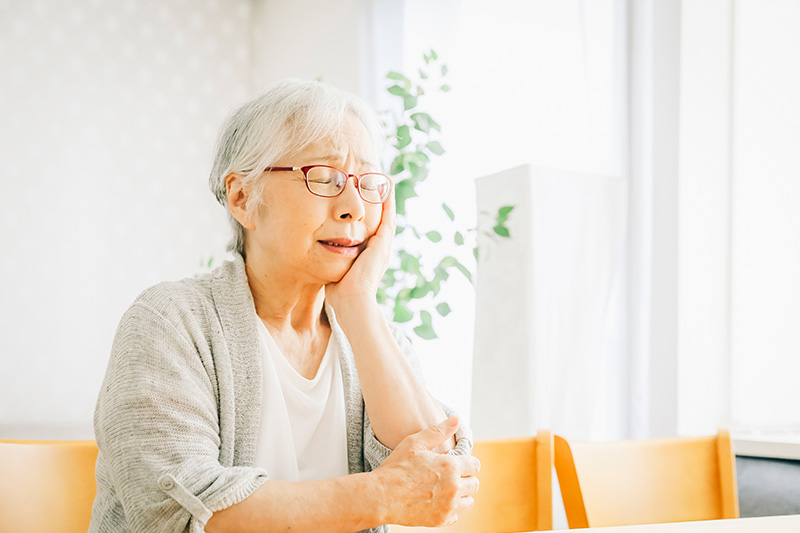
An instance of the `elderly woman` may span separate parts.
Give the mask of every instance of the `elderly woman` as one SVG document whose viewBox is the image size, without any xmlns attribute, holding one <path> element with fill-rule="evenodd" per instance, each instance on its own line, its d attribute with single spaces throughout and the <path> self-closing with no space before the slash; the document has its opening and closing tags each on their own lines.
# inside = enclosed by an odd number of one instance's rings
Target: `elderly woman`
<svg viewBox="0 0 800 533">
<path fill-rule="evenodd" d="M 472 506 L 479 463 L 469 455 L 472 443 L 454 415 L 435 401 L 423 386 L 409 342 L 384 319 L 374 297 L 387 264 L 396 224 L 391 180 L 379 172 L 382 136 L 375 114 L 363 101 L 321 82 L 282 81 L 234 112 L 222 129 L 210 182 L 212 190 L 227 210 L 233 227 L 235 259 L 202 277 L 160 284 L 143 292 L 125 313 L 117 330 L 94 421 L 99 451 L 96 473 L 98 486 L 90 532 L 157 532 L 342 531 L 389 531 L 385 524 L 442 526 Z"/>
</svg>

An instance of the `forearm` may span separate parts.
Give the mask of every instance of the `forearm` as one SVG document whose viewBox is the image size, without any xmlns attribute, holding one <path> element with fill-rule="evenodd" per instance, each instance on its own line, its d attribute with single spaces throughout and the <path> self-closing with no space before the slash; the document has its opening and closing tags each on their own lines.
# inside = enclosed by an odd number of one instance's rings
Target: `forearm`
<svg viewBox="0 0 800 533">
<path fill-rule="evenodd" d="M 309 531 L 325 533 L 346 532 L 350 533 L 378 526 L 389 520 L 387 498 L 384 498 L 384 489 L 377 474 L 373 472 L 316 481 L 296 482 L 268 480 L 247 498 L 228 508 L 214 513 L 204 529 L 210 533 L 224 533 L 228 532 L 245 533 L 256 532 Z"/>
<path fill-rule="evenodd" d="M 352 347 L 367 411 L 376 437 L 388 448 L 393 449 L 404 438 L 446 418 L 444 411 L 423 385 L 409 362 L 396 343 L 388 324 L 376 304 L 369 302 L 352 301 L 337 311 L 337 317 Z M 450 438 L 437 451 L 446 451 L 453 448 L 455 440 Z"/>
</svg>

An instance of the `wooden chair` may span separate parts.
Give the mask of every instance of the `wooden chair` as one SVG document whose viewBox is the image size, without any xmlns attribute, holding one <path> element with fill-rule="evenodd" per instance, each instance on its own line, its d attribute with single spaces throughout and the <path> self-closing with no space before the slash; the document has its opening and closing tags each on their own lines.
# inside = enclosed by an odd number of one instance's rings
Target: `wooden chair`
<svg viewBox="0 0 800 533">
<path fill-rule="evenodd" d="M 739 513 L 734 460 L 729 433 L 722 429 L 717 436 L 693 438 L 674 438 L 609 442 L 569 442 L 558 436 L 554 438 L 555 464 L 567 518 L 570 528 L 598 527 L 714 519 L 737 518 Z"/>
<path fill-rule="evenodd" d="M 549 431 L 539 431 L 536 437 L 476 441 L 472 454 L 481 461 L 481 470 L 478 476 L 480 487 L 475 497 L 475 507 L 470 511 L 460 516 L 455 525 L 442 528 L 422 528 L 391 526 L 392 533 L 406 533 L 430 531 L 445 533 L 510 533 L 552 529 L 552 489 L 553 437 Z"/>
<path fill-rule="evenodd" d="M 95 463 L 98 451 L 95 441 L 40 441 L 0 440 L 0 532 L 34 532 L 85 533 L 88 529 L 91 517 L 91 511 L 96 492 L 95 473 Z"/>
</svg>

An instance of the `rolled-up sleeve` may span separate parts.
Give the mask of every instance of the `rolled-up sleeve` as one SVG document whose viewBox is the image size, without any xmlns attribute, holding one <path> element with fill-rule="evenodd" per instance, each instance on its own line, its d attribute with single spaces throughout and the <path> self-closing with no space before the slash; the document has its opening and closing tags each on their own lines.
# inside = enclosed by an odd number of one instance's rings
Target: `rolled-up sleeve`
<svg viewBox="0 0 800 533">
<path fill-rule="evenodd" d="M 222 465 L 220 461 L 220 423 L 216 376 L 211 358 L 201 358 L 196 342 L 187 331 L 181 331 L 162 315 L 143 303 L 135 303 L 125 314 L 116 333 L 108 368 L 95 413 L 95 432 L 100 452 L 98 459 L 98 493 L 90 531 L 116 531 L 122 529 L 109 518 L 120 513 L 104 513 L 103 509 L 120 506 L 128 529 L 137 532 L 164 531 L 202 531 L 212 513 L 230 506 L 246 498 L 268 478 L 261 468 Z"/>
</svg>

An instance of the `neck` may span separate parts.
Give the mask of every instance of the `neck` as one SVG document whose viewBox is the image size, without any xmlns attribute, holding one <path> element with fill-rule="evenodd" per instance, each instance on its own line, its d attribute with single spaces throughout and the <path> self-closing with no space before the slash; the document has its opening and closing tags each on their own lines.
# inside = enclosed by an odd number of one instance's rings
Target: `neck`
<svg viewBox="0 0 800 533">
<path fill-rule="evenodd" d="M 325 293 L 323 285 L 303 283 L 270 266 L 267 262 L 259 261 L 248 253 L 245 268 L 257 315 L 269 326 L 279 331 L 291 328 L 297 331 L 314 331 L 326 321 L 323 311 Z"/>
</svg>

